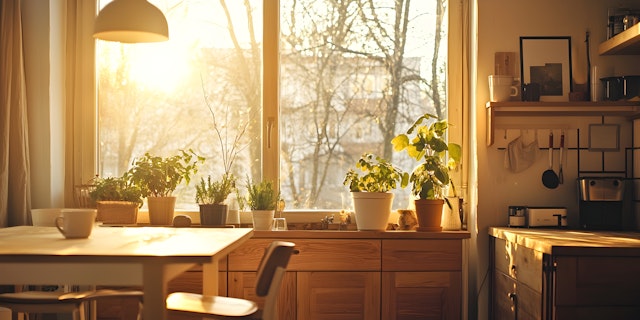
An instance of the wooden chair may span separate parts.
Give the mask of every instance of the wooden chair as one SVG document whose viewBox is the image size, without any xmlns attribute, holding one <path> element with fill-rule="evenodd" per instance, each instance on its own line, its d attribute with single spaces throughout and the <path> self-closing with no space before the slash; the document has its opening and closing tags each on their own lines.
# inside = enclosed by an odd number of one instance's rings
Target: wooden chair
<svg viewBox="0 0 640 320">
<path fill-rule="evenodd" d="M 276 304 L 283 278 L 291 255 L 299 252 L 294 249 L 295 243 L 280 241 L 274 241 L 267 248 L 258 267 L 256 285 L 256 293 L 258 297 L 265 297 L 264 308 L 260 310 L 256 302 L 250 300 L 220 296 L 210 296 L 192 293 L 179 292 L 171 293 L 166 300 L 168 310 L 172 313 L 183 315 L 189 314 L 200 317 L 219 319 L 225 319 L 230 316 L 234 319 L 255 319 L 272 320 L 277 319 L 276 312 Z"/>
<path fill-rule="evenodd" d="M 29 320 L 29 314 L 42 313 L 71 313 L 73 320 L 86 320 L 86 303 L 94 300 L 106 298 L 138 297 L 139 301 L 138 320 L 142 319 L 141 315 L 142 307 L 142 291 L 132 290 L 119 290 L 101 289 L 101 290 L 78 292 L 28 291 L 13 293 L 6 293 L 0 294 L 0 307 L 9 308 L 12 312 L 12 320 L 19 320 L 19 314 L 24 314 L 26 320 Z"/>
</svg>

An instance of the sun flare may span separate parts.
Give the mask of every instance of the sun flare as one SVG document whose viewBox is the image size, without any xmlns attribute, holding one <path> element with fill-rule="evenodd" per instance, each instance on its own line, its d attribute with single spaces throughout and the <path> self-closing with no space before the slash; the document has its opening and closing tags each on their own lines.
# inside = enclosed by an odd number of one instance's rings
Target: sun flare
<svg viewBox="0 0 640 320">
<path fill-rule="evenodd" d="M 168 42 L 166 43 L 158 43 L 146 45 L 141 45 L 135 50 L 135 54 L 129 57 L 131 65 L 130 74 L 131 79 L 140 85 L 153 90 L 158 90 L 164 92 L 171 92 L 177 89 L 179 83 L 184 80 L 189 71 L 189 63 L 187 50 L 180 46 Z"/>
</svg>

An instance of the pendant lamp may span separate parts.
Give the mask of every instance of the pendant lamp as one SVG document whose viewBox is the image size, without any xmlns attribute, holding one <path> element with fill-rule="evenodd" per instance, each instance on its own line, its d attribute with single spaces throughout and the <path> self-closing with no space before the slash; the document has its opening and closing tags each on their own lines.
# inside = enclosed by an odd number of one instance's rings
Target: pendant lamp
<svg viewBox="0 0 640 320">
<path fill-rule="evenodd" d="M 145 0 L 114 0 L 105 6 L 99 13 L 95 21 L 94 38 L 110 41 L 114 41 L 127 43 L 156 42 L 164 41 L 168 40 L 168 26 L 167 21 L 162 11 Z"/>
</svg>

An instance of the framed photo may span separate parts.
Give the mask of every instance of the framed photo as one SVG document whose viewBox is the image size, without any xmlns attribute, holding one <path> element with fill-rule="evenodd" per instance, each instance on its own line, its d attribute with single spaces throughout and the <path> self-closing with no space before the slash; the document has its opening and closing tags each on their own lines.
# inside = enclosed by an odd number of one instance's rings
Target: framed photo
<svg viewBox="0 0 640 320">
<path fill-rule="evenodd" d="M 540 85 L 540 101 L 569 101 L 569 94 L 572 89 L 571 46 L 571 37 L 520 37 L 520 50 L 521 72 L 522 84 L 537 83 Z"/>
</svg>

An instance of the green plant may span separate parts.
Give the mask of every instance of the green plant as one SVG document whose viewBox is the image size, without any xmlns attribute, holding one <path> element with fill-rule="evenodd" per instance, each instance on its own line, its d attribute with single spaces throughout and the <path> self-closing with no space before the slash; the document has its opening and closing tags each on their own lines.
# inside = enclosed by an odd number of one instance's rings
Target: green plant
<svg viewBox="0 0 640 320">
<path fill-rule="evenodd" d="M 149 153 L 145 153 L 143 157 L 134 160 L 132 168 L 129 169 L 125 175 L 127 179 L 140 188 L 143 197 L 164 197 L 171 196 L 176 187 L 184 180 L 188 185 L 191 175 L 196 173 L 198 168 L 198 164 L 204 162 L 204 158 L 197 155 L 191 150 L 186 151 L 181 150 L 179 154 L 169 157 L 164 158 L 159 156 L 154 156 Z"/>
<path fill-rule="evenodd" d="M 273 182 L 266 180 L 253 184 L 247 176 L 247 204 L 251 210 L 275 210 L 280 196 L 276 190 L 274 186 Z"/>
<path fill-rule="evenodd" d="M 142 195 L 141 190 L 130 182 L 124 177 L 114 177 L 102 178 L 96 177 L 94 180 L 94 184 L 95 188 L 90 192 L 90 196 L 93 201 L 123 201 L 137 203 L 140 208 L 143 204 Z"/>
<path fill-rule="evenodd" d="M 413 125 L 407 130 L 406 134 L 398 134 L 391 142 L 398 153 L 405 149 L 410 157 L 421 162 L 411 173 L 410 181 L 412 185 L 412 194 L 419 199 L 445 199 L 446 187 L 452 183 L 449 172 L 457 167 L 461 159 L 461 146 L 454 143 L 447 143 L 445 139 L 449 123 L 445 120 L 438 120 L 436 116 L 427 113 L 417 119 Z M 437 119 L 432 124 L 427 123 L 429 119 Z"/>
<path fill-rule="evenodd" d="M 356 168 L 362 172 L 362 176 L 355 169 L 349 169 L 342 184 L 348 185 L 351 192 L 388 192 L 396 188 L 399 182 L 402 188 L 406 187 L 408 183 L 409 175 L 386 160 L 382 158 L 369 153 L 364 153 L 356 163 Z"/>
<path fill-rule="evenodd" d="M 222 204 L 226 199 L 235 189 L 235 177 L 231 174 L 227 174 L 225 173 L 220 180 L 212 181 L 211 176 L 208 176 L 207 179 L 201 178 L 200 183 L 196 187 L 196 202 L 199 204 Z"/>
</svg>

